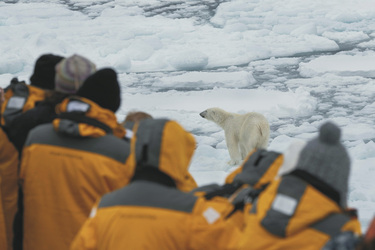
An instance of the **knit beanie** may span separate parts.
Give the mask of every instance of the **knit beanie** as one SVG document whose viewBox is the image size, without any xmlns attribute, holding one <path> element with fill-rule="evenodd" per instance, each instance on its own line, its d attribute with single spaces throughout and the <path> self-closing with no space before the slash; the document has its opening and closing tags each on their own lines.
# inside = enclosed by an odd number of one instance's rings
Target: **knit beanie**
<svg viewBox="0 0 375 250">
<path fill-rule="evenodd" d="M 120 98 L 120 89 L 119 84 L 117 78 L 117 73 L 113 69 L 107 68 L 99 70 L 87 78 L 84 82 L 81 88 L 78 90 L 77 95 L 88 99 L 96 103 L 103 108 L 108 109 L 114 112 L 118 110 L 121 101 Z"/>
<path fill-rule="evenodd" d="M 35 63 L 33 75 L 30 78 L 30 85 L 45 89 L 53 90 L 55 87 L 55 68 L 56 64 L 60 62 L 64 57 L 59 56 L 51 54 L 44 54 L 37 59 Z"/>
<path fill-rule="evenodd" d="M 301 152 L 296 167 L 296 169 L 304 170 L 314 176 L 326 183 L 340 194 L 340 205 L 346 209 L 347 203 L 347 197 L 350 168 L 350 159 L 346 149 L 340 142 L 341 131 L 336 125 L 330 122 L 327 122 L 321 126 L 318 137 L 308 142 Z"/>
<path fill-rule="evenodd" d="M 63 60 L 56 65 L 55 90 L 64 93 L 71 94 L 75 94 L 82 84 L 87 77 L 96 71 L 96 65 L 90 61 L 86 58 L 75 54 Z"/>
</svg>

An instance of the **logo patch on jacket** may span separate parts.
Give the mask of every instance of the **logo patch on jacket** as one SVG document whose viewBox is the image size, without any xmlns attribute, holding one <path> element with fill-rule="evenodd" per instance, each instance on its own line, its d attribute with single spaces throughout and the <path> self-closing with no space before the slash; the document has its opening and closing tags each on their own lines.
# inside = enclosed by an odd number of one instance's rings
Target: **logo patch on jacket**
<svg viewBox="0 0 375 250">
<path fill-rule="evenodd" d="M 8 102 L 7 108 L 16 109 L 22 109 L 26 101 L 26 98 L 24 97 L 14 96 L 10 98 Z"/>
<path fill-rule="evenodd" d="M 79 101 L 70 101 L 67 106 L 67 112 L 81 112 L 85 113 L 89 110 L 90 106 L 89 104 Z"/>
<path fill-rule="evenodd" d="M 214 209 L 210 207 L 208 209 L 207 208 L 203 214 L 205 218 L 209 224 L 212 224 L 220 218 L 220 214 Z"/>
<path fill-rule="evenodd" d="M 282 194 L 277 194 L 277 195 L 273 202 L 272 207 L 274 210 L 289 216 L 293 215 L 297 205 L 297 200 L 289 196 Z"/>
</svg>

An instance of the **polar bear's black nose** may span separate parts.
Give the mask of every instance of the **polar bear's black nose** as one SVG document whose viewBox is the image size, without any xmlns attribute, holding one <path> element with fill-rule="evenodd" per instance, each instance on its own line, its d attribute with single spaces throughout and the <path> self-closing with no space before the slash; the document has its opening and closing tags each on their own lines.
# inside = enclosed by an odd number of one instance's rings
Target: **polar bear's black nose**
<svg viewBox="0 0 375 250">
<path fill-rule="evenodd" d="M 207 111 L 204 111 L 200 113 L 200 116 L 204 118 L 206 117 Z"/>
</svg>

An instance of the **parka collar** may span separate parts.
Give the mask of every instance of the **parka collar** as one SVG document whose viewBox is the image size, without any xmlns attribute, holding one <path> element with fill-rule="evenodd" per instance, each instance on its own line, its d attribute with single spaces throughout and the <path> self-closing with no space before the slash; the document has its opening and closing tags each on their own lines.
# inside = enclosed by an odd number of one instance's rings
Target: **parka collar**
<svg viewBox="0 0 375 250">
<path fill-rule="evenodd" d="M 93 137 L 100 137 L 112 132 L 116 137 L 123 138 L 125 135 L 125 130 L 117 121 L 115 114 L 110 110 L 102 108 L 95 103 L 85 98 L 73 96 L 65 99 L 59 104 L 56 107 L 56 113 L 59 117 L 53 121 L 53 123 L 55 130 L 72 136 Z"/>
</svg>

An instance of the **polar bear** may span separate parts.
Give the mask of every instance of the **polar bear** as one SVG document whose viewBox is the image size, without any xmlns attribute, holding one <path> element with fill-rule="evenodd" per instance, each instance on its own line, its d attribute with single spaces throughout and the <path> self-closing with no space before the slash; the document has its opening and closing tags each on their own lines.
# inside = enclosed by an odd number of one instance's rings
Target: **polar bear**
<svg viewBox="0 0 375 250">
<path fill-rule="evenodd" d="M 252 112 L 244 114 L 235 114 L 216 107 L 210 108 L 200 113 L 200 116 L 206 119 L 214 122 L 224 130 L 226 143 L 231 159 L 229 162 L 230 165 L 236 165 L 242 162 L 251 150 L 255 148 L 260 149 L 266 149 L 267 147 L 270 133 L 270 129 L 268 121 L 262 114 L 256 112 Z"/>
</svg>

